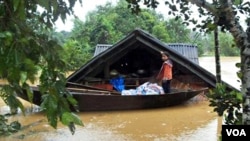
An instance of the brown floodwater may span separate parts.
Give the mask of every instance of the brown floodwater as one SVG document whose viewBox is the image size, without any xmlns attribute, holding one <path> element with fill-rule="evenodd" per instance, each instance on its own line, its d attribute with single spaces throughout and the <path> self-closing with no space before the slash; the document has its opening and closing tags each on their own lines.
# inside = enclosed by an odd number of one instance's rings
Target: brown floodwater
<svg viewBox="0 0 250 141">
<path fill-rule="evenodd" d="M 172 107 L 146 110 L 121 111 L 103 112 L 84 112 L 76 113 L 82 120 L 85 126 L 76 126 L 76 131 L 74 135 L 71 134 L 68 128 L 59 123 L 57 130 L 48 125 L 45 115 L 41 112 L 39 112 L 39 107 L 23 101 L 27 111 L 25 116 L 21 114 L 21 113 L 9 118 L 9 121 L 13 121 L 18 120 L 24 127 L 21 131 L 10 136 L 0 138 L 1 141 L 17 141 L 21 140 L 30 141 L 69 141 L 67 140 L 76 141 L 128 141 L 183 141 L 181 140 L 190 141 L 217 141 L 217 137 L 220 131 L 221 124 L 221 120 L 209 105 L 209 102 L 205 100 L 201 101 L 197 101 L 197 99 L 192 99 L 192 100 L 184 104 Z M 238 62 L 239 58 L 223 58 L 221 58 L 222 63 L 222 79 L 230 82 L 230 84 L 238 86 L 236 74 L 232 70 L 237 71 L 237 69 L 233 69 L 235 62 Z M 213 65 L 215 67 L 212 57 L 200 58 L 200 65 L 214 73 Z M 0 114 L 4 114 L 10 111 L 0 99 Z"/>
<path fill-rule="evenodd" d="M 20 114 L 10 118 L 9 121 L 13 121 L 17 120 L 22 123 L 23 126 L 27 126 L 23 130 L 8 137 L 5 137 L 0 140 L 12 141 L 20 140 L 31 141 L 66 141 L 70 140 L 77 141 L 83 140 L 90 141 L 101 141 L 99 140 L 108 141 L 114 140 L 125 141 L 148 141 L 155 140 L 160 141 L 173 140 L 188 140 L 190 137 L 190 141 L 194 138 L 207 136 L 209 137 L 209 141 L 216 140 L 217 128 L 217 118 L 216 113 L 212 112 L 212 108 L 207 105 L 210 104 L 206 101 L 200 102 L 194 101 L 173 107 L 148 110 L 122 111 L 104 112 L 85 112 L 77 113 L 84 123 L 84 127 L 77 126 L 75 135 L 71 135 L 69 129 L 59 124 L 57 131 L 47 124 L 46 117 L 40 112 L 36 112 L 39 108 L 24 101 L 24 102 L 28 110 L 28 115 L 24 116 Z M 2 106 L 1 113 L 8 112 L 8 108 L 6 106 Z"/>
<path fill-rule="evenodd" d="M 240 57 L 220 57 L 221 63 L 221 76 L 222 80 L 235 87 L 239 89 L 240 89 L 240 80 L 237 76 L 236 72 L 240 71 L 238 70 L 240 69 L 236 67 L 236 63 L 239 63 L 240 61 Z M 201 66 L 206 69 L 210 72 L 214 74 L 216 74 L 215 61 L 215 57 L 202 57 L 198 59 L 200 60 L 199 61 L 200 65 Z"/>
</svg>

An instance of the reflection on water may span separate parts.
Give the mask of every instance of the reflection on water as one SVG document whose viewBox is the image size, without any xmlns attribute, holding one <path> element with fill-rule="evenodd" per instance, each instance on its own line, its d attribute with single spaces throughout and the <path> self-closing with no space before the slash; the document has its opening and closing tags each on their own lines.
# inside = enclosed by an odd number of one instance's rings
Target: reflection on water
<svg viewBox="0 0 250 141">
<path fill-rule="evenodd" d="M 11 121 L 18 120 L 24 126 L 23 130 L 8 137 L 4 137 L 0 138 L 1 141 L 16 141 L 20 140 L 31 141 L 69 141 L 67 140 L 76 141 L 114 141 L 183 141 L 181 140 L 190 141 L 216 141 L 218 132 L 217 128 L 220 127 L 220 121 L 216 113 L 213 112 L 213 107 L 209 107 L 209 101 L 204 101 L 198 102 L 194 100 L 193 101 L 177 106 L 165 108 L 149 110 L 122 111 L 106 112 L 87 112 L 77 113 L 84 123 L 84 127 L 77 126 L 75 135 L 72 135 L 67 127 L 64 126 L 59 123 L 57 131 L 47 124 L 47 120 L 43 113 L 39 111 L 39 107 L 35 106 L 23 101 L 28 112 L 26 116 L 19 114 L 9 119 Z M 229 66 L 234 66 L 235 62 L 239 60 L 239 58 L 233 59 L 230 64 L 230 59 L 226 58 L 226 63 L 222 64 L 222 77 L 235 86 L 239 86 L 234 75 L 235 74 Z M 215 72 L 215 66 L 213 60 L 215 59 L 211 58 L 204 58 L 200 59 L 200 65 L 213 73 Z M 0 113 L 3 114 L 9 111 L 8 107 L 0 100 Z M 231 77 L 228 80 L 227 77 Z"/>
</svg>

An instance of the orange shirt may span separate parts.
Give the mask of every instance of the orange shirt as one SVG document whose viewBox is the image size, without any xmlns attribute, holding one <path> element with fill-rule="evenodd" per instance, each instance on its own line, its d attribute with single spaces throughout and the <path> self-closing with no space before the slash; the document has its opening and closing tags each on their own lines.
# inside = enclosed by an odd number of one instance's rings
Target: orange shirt
<svg viewBox="0 0 250 141">
<path fill-rule="evenodd" d="M 171 80 L 172 78 L 172 68 L 173 66 L 171 61 L 169 60 L 168 60 L 164 62 L 158 75 L 157 78 L 164 80 Z"/>
</svg>

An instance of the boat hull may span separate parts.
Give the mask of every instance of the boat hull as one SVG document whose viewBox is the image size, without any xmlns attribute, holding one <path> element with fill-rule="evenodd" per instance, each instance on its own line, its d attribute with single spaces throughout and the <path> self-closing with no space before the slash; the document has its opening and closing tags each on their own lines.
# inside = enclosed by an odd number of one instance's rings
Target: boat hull
<svg viewBox="0 0 250 141">
<path fill-rule="evenodd" d="M 180 104 L 192 98 L 198 94 L 200 93 L 196 92 L 181 92 L 183 93 L 178 93 L 159 95 L 128 95 L 124 96 L 114 95 L 90 95 L 74 94 L 74 98 L 77 99 L 79 106 L 79 110 L 82 111 L 93 111 L 114 110 L 126 110 L 139 109 L 143 109 L 158 108 L 171 106 Z"/>
<path fill-rule="evenodd" d="M 180 104 L 184 102 L 189 100 L 199 94 L 204 93 L 205 89 L 200 89 L 202 90 L 188 91 L 176 92 L 168 94 L 158 95 L 130 95 L 98 94 L 93 94 L 77 92 L 71 92 L 71 93 L 78 103 L 78 110 L 81 111 L 104 111 L 123 110 L 144 109 L 156 108 L 167 107 Z M 34 97 L 32 103 L 38 105 L 38 107 L 41 103 L 41 95 L 39 91 L 38 90 L 34 90 Z M 28 100 L 27 93 L 26 95 L 25 90 L 22 94 L 18 94 L 18 96 L 25 100 L 29 101 Z"/>
</svg>

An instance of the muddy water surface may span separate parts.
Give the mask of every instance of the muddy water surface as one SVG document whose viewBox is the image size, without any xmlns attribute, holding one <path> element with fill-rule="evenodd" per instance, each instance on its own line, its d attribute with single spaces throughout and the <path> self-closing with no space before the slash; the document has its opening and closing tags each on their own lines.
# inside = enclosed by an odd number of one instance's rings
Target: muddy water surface
<svg viewBox="0 0 250 141">
<path fill-rule="evenodd" d="M 42 141 L 66 141 L 70 140 L 77 141 L 109 141 L 113 140 L 126 141 L 149 141 L 156 140 L 160 141 L 173 140 L 181 140 L 190 138 L 190 141 L 195 137 L 202 136 L 209 136 L 209 141 L 216 140 L 217 122 L 216 114 L 212 112 L 212 108 L 208 106 L 208 102 L 205 101 L 201 102 L 192 101 L 183 105 L 168 108 L 149 110 L 123 111 L 111 112 L 86 112 L 78 113 L 84 123 L 84 127 L 77 126 L 76 132 L 73 136 L 66 127 L 59 125 L 58 130 L 52 129 L 47 123 L 46 118 L 41 112 L 31 112 L 25 116 L 20 115 L 10 118 L 10 121 L 19 120 L 23 126 L 29 126 L 20 132 L 8 137 L 2 138 L 1 140 L 11 141 L 9 140 Z M 6 108 L 1 108 L 1 113 L 9 111 L 7 107 L 2 106 Z M 26 103 L 26 107 L 33 107 L 35 111 L 38 109 L 34 106 L 30 106 L 30 104 Z M 203 129 L 203 132 L 196 132 Z"/>
<path fill-rule="evenodd" d="M 190 141 L 217 141 L 217 135 L 220 130 L 220 118 L 218 118 L 216 113 L 213 112 L 213 108 L 208 106 L 209 102 L 207 101 L 202 101 L 198 102 L 195 99 L 182 105 L 166 108 L 150 110 L 121 111 L 111 112 L 85 112 L 77 113 L 84 123 L 84 127 L 77 126 L 75 135 L 71 134 L 68 128 L 59 124 L 57 130 L 48 125 L 45 117 L 42 112 L 39 112 L 39 107 L 32 105 L 27 102 L 23 101 L 27 109 L 27 115 L 25 116 L 19 114 L 9 119 L 9 121 L 18 120 L 24 126 L 23 130 L 10 136 L 0 138 L 1 141 L 16 141 L 20 140 L 31 141 L 69 141 L 67 140 L 76 141 L 116 141 L 183 141 L 181 140 Z M 207 58 L 200 61 L 200 66 L 210 66 L 205 69 L 212 69 L 215 63 L 210 60 L 214 58 Z M 0 100 L 0 113 L 3 114 L 9 111 L 8 107 Z M 231 77 L 232 71 L 228 75 L 227 72 L 233 69 L 231 68 L 225 68 L 231 65 L 225 65 L 222 72 L 226 75 Z M 228 64 L 232 64 L 237 60 L 233 60 Z"/>
<path fill-rule="evenodd" d="M 237 76 L 236 72 L 240 71 L 238 70 L 240 69 L 236 67 L 236 63 L 239 63 L 240 61 L 240 57 L 222 57 L 220 58 L 221 62 L 221 76 L 222 80 L 239 89 L 240 87 L 240 81 L 238 77 Z M 215 57 L 201 57 L 200 59 L 199 57 L 200 66 L 201 66 L 206 69 L 210 72 L 214 74 L 216 74 L 215 61 Z"/>
</svg>

